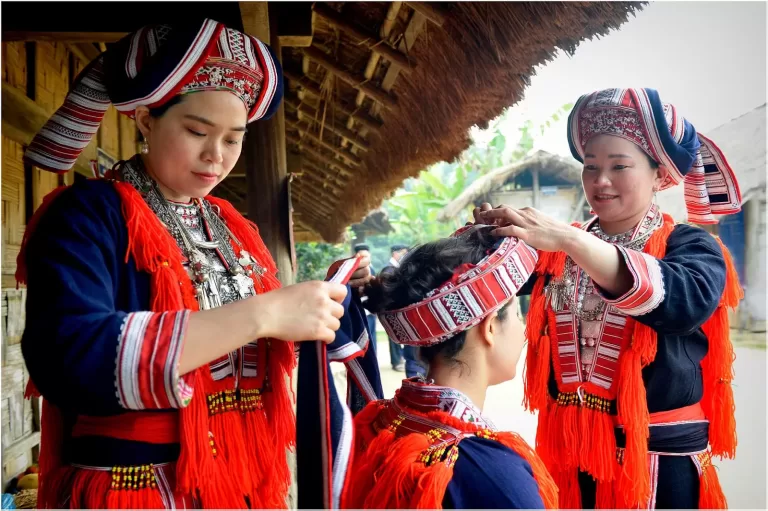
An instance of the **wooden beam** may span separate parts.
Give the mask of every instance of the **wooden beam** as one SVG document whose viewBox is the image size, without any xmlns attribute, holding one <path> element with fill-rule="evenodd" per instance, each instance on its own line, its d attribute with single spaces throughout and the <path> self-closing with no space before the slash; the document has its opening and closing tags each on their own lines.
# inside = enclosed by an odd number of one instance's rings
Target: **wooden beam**
<svg viewBox="0 0 768 511">
<path fill-rule="evenodd" d="M 242 20 L 244 32 L 257 38 L 266 43 L 270 41 L 270 29 L 268 9 L 268 2 L 256 2 L 242 1 L 238 3 Z"/>
<path fill-rule="evenodd" d="M 301 190 L 306 190 L 309 195 L 316 198 L 319 196 L 326 202 L 321 202 L 325 207 L 324 209 L 331 212 L 338 207 L 339 197 L 321 188 L 318 188 L 317 184 L 304 181 L 300 186 L 296 186 Z M 292 183 L 293 185 L 298 183 Z"/>
<path fill-rule="evenodd" d="M 443 10 L 439 7 L 437 2 L 406 2 L 407 5 L 427 18 L 430 22 L 442 28 L 446 20 L 447 16 Z"/>
<path fill-rule="evenodd" d="M 4 448 L 2 452 L 3 458 L 10 460 L 30 450 L 34 447 L 40 444 L 41 432 L 37 431 L 30 434 Z"/>
<path fill-rule="evenodd" d="M 68 43 L 95 43 L 100 42 L 109 43 L 116 42 L 130 33 L 126 32 L 45 32 L 23 31 L 3 31 L 2 36 L 3 42 L 20 41 L 47 41 Z"/>
<path fill-rule="evenodd" d="M 335 172 L 324 167 L 315 161 L 305 157 L 302 170 L 320 176 L 326 181 L 330 183 L 335 183 L 339 189 L 344 189 L 347 185 L 348 182 L 346 176 L 342 175 L 337 171 Z"/>
<path fill-rule="evenodd" d="M 363 150 L 369 149 L 370 145 L 366 140 L 362 138 L 356 133 L 338 124 L 332 123 L 324 123 L 324 128 L 348 140 L 356 146 Z M 320 123 L 324 122 L 316 109 L 305 103 L 297 103 L 292 100 L 286 100 L 287 104 L 302 114 L 301 118 L 305 118 L 313 122 Z"/>
<path fill-rule="evenodd" d="M 347 151 L 341 150 L 336 146 L 321 139 L 319 134 L 312 133 L 309 125 L 301 123 L 297 120 L 286 118 L 286 124 L 298 130 L 301 136 L 309 138 L 348 162 L 355 165 L 361 165 L 361 159 Z"/>
<path fill-rule="evenodd" d="M 305 181 L 303 182 L 311 181 L 320 186 L 323 191 L 329 192 L 336 200 L 344 193 L 339 188 L 330 183 L 330 180 L 326 179 L 308 170 L 303 172 L 296 177 L 296 181 Z"/>
<path fill-rule="evenodd" d="M 1 90 L 2 116 L 2 134 L 23 146 L 28 146 L 34 137 L 48 120 L 49 115 L 42 107 L 29 98 L 20 90 L 3 81 Z M 77 172 L 92 178 L 91 162 L 82 152 L 75 163 L 74 167 Z"/>
<path fill-rule="evenodd" d="M 312 2 L 293 2 L 287 3 L 275 2 L 272 7 L 275 8 L 277 15 L 277 22 L 280 31 L 279 38 L 282 47 L 307 47 L 311 46 L 313 37 L 313 19 Z"/>
<path fill-rule="evenodd" d="M 363 112 L 356 110 L 358 109 L 339 101 L 329 102 L 331 107 L 337 109 L 343 113 L 352 117 L 373 132 L 377 133 L 382 126 L 383 122 Z M 284 70 L 284 76 L 298 85 L 307 92 L 320 99 L 325 99 L 319 85 L 307 76 L 294 73 L 288 70 Z"/>
<path fill-rule="evenodd" d="M 316 3 L 313 7 L 314 12 L 320 16 L 328 23 L 360 41 L 371 50 L 387 59 L 407 72 L 416 67 L 416 62 L 400 52 L 389 46 L 385 40 L 380 40 L 375 33 L 371 33 L 324 4 Z"/>
<path fill-rule="evenodd" d="M 338 208 L 337 204 L 338 200 L 337 198 L 328 196 L 325 192 L 321 193 L 315 185 L 305 183 L 296 187 L 295 187 L 301 194 L 309 200 L 312 200 L 312 205 L 317 209 L 330 214 L 334 213 Z"/>
<path fill-rule="evenodd" d="M 365 139 L 360 137 L 357 133 L 338 124 L 332 123 L 325 123 L 323 127 L 339 136 L 348 140 L 363 151 L 367 151 L 371 146 Z M 322 116 L 318 113 L 317 109 L 314 108 L 305 103 L 297 103 L 291 100 L 286 100 L 286 104 L 295 109 L 303 115 L 299 116 L 303 119 L 307 119 L 313 122 L 319 123 L 323 122 Z"/>
<path fill-rule="evenodd" d="M 347 83 L 354 88 L 363 91 L 373 99 L 381 103 L 388 108 L 393 108 L 397 106 L 397 99 L 387 93 L 381 89 L 367 82 L 364 77 L 357 76 L 334 61 L 327 55 L 314 47 L 310 47 L 303 50 L 304 54 L 312 60 Z"/>
<path fill-rule="evenodd" d="M 298 145 L 305 151 L 322 162 L 333 166 L 337 168 L 341 171 L 350 175 L 356 174 L 356 170 L 337 160 L 325 155 L 317 149 L 303 142 L 299 137 L 290 134 L 286 134 L 286 140 Z"/>
<path fill-rule="evenodd" d="M 346 188 L 348 181 L 341 175 L 337 172 L 335 173 L 309 160 L 304 165 L 305 171 L 314 175 L 319 176 L 326 182 L 335 184 L 337 189 L 342 190 Z"/>
<path fill-rule="evenodd" d="M 91 43 L 67 43 L 67 48 L 85 65 L 98 57 L 101 52 Z"/>
<path fill-rule="evenodd" d="M 389 5 L 385 19 L 380 29 L 380 35 L 383 40 L 387 40 L 389 37 L 403 3 L 396 0 Z M 380 55 L 373 51 L 370 56 L 364 72 L 365 79 L 371 79 L 374 75 L 380 60 Z M 354 102 L 358 107 L 362 106 L 366 95 L 361 91 L 359 91 Z M 347 128 L 352 129 L 354 126 L 355 119 L 350 118 L 347 123 Z M 363 126 L 360 134 L 364 137 L 367 133 L 367 126 Z M 342 139 L 341 143 L 342 147 L 346 147 L 347 141 Z M 378 109 L 378 104 L 374 102 L 374 104 Z M 349 148 L 354 152 L 356 148 Z"/>
<path fill-rule="evenodd" d="M 317 201 L 317 195 L 299 187 L 295 188 L 292 188 L 292 192 L 295 191 L 298 197 L 297 205 L 294 209 L 305 214 L 311 213 L 318 217 L 327 217 L 332 215 L 336 212 L 336 208 Z"/>
<path fill-rule="evenodd" d="M 417 38 L 423 30 L 426 24 L 426 17 L 417 11 L 412 16 L 403 34 L 403 36 L 399 44 L 400 51 L 408 51 L 412 50 Z M 382 89 L 388 91 L 392 89 L 396 80 L 400 73 L 400 69 L 394 67 L 390 67 L 382 80 Z M 376 112 L 380 105 L 374 104 L 371 109 L 372 112 Z"/>
</svg>

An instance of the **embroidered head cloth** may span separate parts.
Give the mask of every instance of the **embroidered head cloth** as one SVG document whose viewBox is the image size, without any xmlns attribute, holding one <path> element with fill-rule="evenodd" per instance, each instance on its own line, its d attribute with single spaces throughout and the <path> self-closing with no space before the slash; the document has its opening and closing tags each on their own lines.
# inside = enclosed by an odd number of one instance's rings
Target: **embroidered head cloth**
<svg viewBox="0 0 768 511">
<path fill-rule="evenodd" d="M 422 301 L 404 308 L 379 313 L 378 317 L 391 340 L 397 343 L 415 346 L 430 346 L 444 341 L 456 334 L 477 325 L 485 317 L 500 308 L 516 295 L 518 291 L 527 281 L 533 271 L 538 258 L 536 250 L 516 238 L 499 238 L 493 252 L 475 265 L 467 264 L 457 267 L 451 279 L 434 290 L 430 291 Z M 475 226 L 466 226 L 454 233 L 453 237 L 467 235 L 472 229 L 483 228 Z"/>
<path fill-rule="evenodd" d="M 692 124 L 682 117 L 673 105 L 662 103 L 656 89 L 607 89 L 584 95 L 578 100 L 569 117 L 568 139 L 572 155 L 583 163 L 585 145 L 594 135 L 605 134 L 622 137 L 636 144 L 659 164 L 662 175 L 662 190 L 684 182 L 686 204 L 689 221 L 704 224 L 718 223 L 715 216 L 737 213 L 741 208 L 741 195 L 735 175 L 719 148 L 710 140 L 696 131 Z"/>
<path fill-rule="evenodd" d="M 159 107 L 177 95 L 200 91 L 223 90 L 232 92 L 244 102 L 248 111 L 248 122 L 270 117 L 277 109 L 283 95 L 282 70 L 276 57 L 268 46 L 255 38 L 209 19 L 193 25 L 162 25 L 145 27 L 125 37 L 89 64 L 76 79 L 63 104 L 35 136 L 25 154 L 26 159 L 34 165 L 58 173 L 67 171 L 72 168 L 83 149 L 89 144 L 111 103 L 120 112 L 132 117 L 137 106 Z"/>
</svg>

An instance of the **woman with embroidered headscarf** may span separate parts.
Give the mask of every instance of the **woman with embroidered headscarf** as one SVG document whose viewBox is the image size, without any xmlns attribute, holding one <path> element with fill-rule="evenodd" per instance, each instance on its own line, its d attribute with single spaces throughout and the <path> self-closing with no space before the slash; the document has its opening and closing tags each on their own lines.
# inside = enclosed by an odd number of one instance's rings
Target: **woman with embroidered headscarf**
<svg viewBox="0 0 768 511">
<path fill-rule="evenodd" d="M 347 288 L 337 283 L 308 282 L 280 289 L 276 267 L 256 228 L 225 201 L 208 195 L 227 176 L 240 155 L 247 124 L 273 115 L 282 97 L 281 67 L 268 45 L 210 19 L 191 26 L 147 26 L 115 44 L 82 72 L 64 103 L 33 140 L 26 153 L 27 162 L 50 171 L 67 172 L 91 140 L 110 104 L 134 119 L 145 140 L 141 154 L 118 164 L 106 179 L 89 180 L 52 193 L 29 224 L 19 262 L 18 280 L 28 285 L 27 323 L 21 346 L 30 375 L 30 391 L 44 396 L 38 507 L 47 508 L 285 508 L 290 475 L 285 453 L 295 440 L 295 421 L 288 385 L 295 361 L 291 340 L 334 340 Z M 370 277 L 363 261 L 352 285 L 362 286 Z"/>
<path fill-rule="evenodd" d="M 735 307 L 742 295 L 730 255 L 720 241 L 701 228 L 676 223 L 654 204 L 654 193 L 683 182 L 689 222 L 716 224 L 715 216 L 739 212 L 742 199 L 733 173 L 720 150 L 651 89 L 609 89 L 581 96 L 570 115 L 568 136 L 573 156 L 583 163 L 583 191 L 596 216 L 582 225 L 568 226 L 532 209 L 492 208 L 487 203 L 474 213 L 478 222 L 497 224 L 496 235 L 516 236 L 540 250 L 540 258 L 528 288 L 533 290 L 527 321 L 528 348 L 525 387 L 526 407 L 539 412 L 537 449 L 558 484 L 562 508 L 722 508 L 726 503 L 710 458 L 714 456 L 734 458 L 736 441 L 733 395 L 731 390 L 733 350 L 729 337 L 727 307 Z"/>
<path fill-rule="evenodd" d="M 431 509 L 454 508 L 557 508 L 557 490 L 542 462 L 524 440 L 514 433 L 498 431 L 481 412 L 488 387 L 512 379 L 524 344 L 523 326 L 516 310 L 516 293 L 532 273 L 537 257 L 535 250 L 514 238 L 494 238 L 487 227 L 469 227 L 459 230 L 452 237 L 428 243 L 409 252 L 394 271 L 384 272 L 368 291 L 368 307 L 375 311 L 392 341 L 418 348 L 422 359 L 428 363 L 428 376 L 405 379 L 393 399 L 373 401 L 354 418 L 355 433 L 352 462 L 342 499 L 342 508 Z"/>
</svg>

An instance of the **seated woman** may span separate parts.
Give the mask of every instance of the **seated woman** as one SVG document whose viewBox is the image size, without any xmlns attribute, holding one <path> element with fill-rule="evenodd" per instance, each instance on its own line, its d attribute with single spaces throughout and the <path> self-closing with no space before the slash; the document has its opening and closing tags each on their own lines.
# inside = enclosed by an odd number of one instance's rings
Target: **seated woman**
<svg viewBox="0 0 768 511">
<path fill-rule="evenodd" d="M 541 461 L 521 437 L 514 433 L 498 431 L 481 412 L 488 387 L 512 379 L 525 342 L 515 296 L 533 270 L 537 259 L 536 251 L 515 238 L 494 239 L 485 226 L 469 226 L 450 237 L 426 244 L 410 252 L 395 271 L 385 273 L 369 291 L 368 307 L 377 313 L 391 340 L 420 349 L 421 359 L 429 365 L 427 377 L 406 379 L 393 399 L 372 402 L 356 416 L 353 460 L 342 503 L 346 508 L 556 508 L 558 491 Z"/>
</svg>

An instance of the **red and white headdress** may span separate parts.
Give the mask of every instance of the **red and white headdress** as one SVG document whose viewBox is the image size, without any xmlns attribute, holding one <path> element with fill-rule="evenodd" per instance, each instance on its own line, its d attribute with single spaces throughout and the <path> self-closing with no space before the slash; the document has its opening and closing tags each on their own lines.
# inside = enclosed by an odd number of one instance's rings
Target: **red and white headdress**
<svg viewBox="0 0 768 511">
<path fill-rule="evenodd" d="M 415 346 L 430 346 L 441 342 L 480 323 L 486 316 L 499 309 L 515 296 L 519 290 L 528 280 L 533 271 L 538 258 L 536 250 L 518 239 L 509 237 L 500 239 L 496 249 L 489 255 L 475 265 L 467 264 L 458 267 L 450 280 L 429 293 L 422 301 L 404 308 L 379 313 L 378 317 L 391 340 L 397 343 Z M 491 226 L 468 226 L 457 231 L 453 237 L 469 234 L 469 230 Z"/>
<path fill-rule="evenodd" d="M 283 95 L 282 71 L 278 58 L 269 47 L 254 37 L 227 27 L 216 21 L 208 19 L 191 24 L 147 26 L 123 38 L 89 64 L 78 76 L 63 104 L 33 139 L 25 154 L 28 163 L 56 173 L 68 172 L 96 133 L 110 105 L 132 118 L 137 107 L 159 108 L 177 95 L 203 91 L 229 91 L 242 100 L 248 113 L 248 122 L 269 118 L 277 110 Z"/>
<path fill-rule="evenodd" d="M 662 180 L 660 190 L 666 189 L 683 182 L 685 189 L 685 198 L 689 221 L 702 224 L 713 224 L 719 222 L 717 215 L 735 214 L 741 210 L 742 199 L 736 177 L 722 152 L 715 143 L 700 133 L 670 104 L 662 102 L 657 91 L 649 88 L 639 89 L 607 89 L 584 95 L 576 103 L 569 117 L 568 140 L 572 154 L 578 161 L 583 162 L 587 142 L 594 136 L 605 134 L 620 137 L 632 142 L 648 154 L 659 166 Z"/>
</svg>

